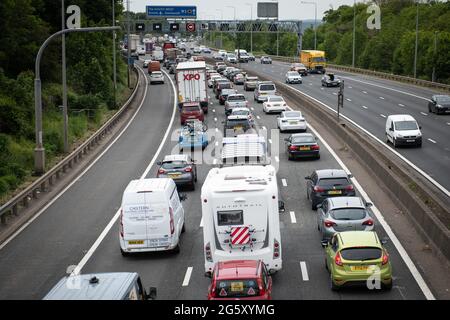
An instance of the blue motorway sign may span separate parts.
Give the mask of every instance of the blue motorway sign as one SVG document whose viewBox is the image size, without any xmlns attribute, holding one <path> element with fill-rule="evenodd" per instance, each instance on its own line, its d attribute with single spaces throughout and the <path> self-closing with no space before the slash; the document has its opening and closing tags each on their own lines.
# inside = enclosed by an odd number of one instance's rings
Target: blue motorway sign
<svg viewBox="0 0 450 320">
<path fill-rule="evenodd" d="M 197 9 L 196 6 L 146 6 L 147 17 L 150 18 L 154 17 L 169 18 L 196 18 Z"/>
</svg>

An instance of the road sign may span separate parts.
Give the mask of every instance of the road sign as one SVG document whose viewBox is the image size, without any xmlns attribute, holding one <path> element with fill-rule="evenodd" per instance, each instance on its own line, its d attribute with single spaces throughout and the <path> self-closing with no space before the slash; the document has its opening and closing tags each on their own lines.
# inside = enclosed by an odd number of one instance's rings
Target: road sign
<svg viewBox="0 0 450 320">
<path fill-rule="evenodd" d="M 136 23 L 135 26 L 135 30 L 138 31 L 145 31 L 145 23 Z"/>
<path fill-rule="evenodd" d="M 153 31 L 161 31 L 162 29 L 162 24 L 160 23 L 153 23 Z"/>
<path fill-rule="evenodd" d="M 195 23 L 189 22 L 190 23 L 186 23 L 186 31 L 191 32 L 195 32 L 196 28 L 196 27 Z"/>
<path fill-rule="evenodd" d="M 150 18 L 158 17 L 165 18 L 163 17 L 170 18 L 197 18 L 197 10 L 196 6 L 146 6 L 147 17 Z"/>
<path fill-rule="evenodd" d="M 170 23 L 170 31 L 174 32 L 179 31 L 179 24 L 177 23 Z"/>
</svg>

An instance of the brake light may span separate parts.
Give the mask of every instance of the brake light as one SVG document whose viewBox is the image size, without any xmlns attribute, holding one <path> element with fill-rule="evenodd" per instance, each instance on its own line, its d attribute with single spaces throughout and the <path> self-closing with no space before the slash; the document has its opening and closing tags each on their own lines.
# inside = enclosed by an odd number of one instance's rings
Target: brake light
<svg viewBox="0 0 450 320">
<path fill-rule="evenodd" d="M 389 261 L 389 254 L 388 256 L 387 252 L 383 251 L 382 261 L 382 265 L 384 265 L 388 263 Z"/>
<path fill-rule="evenodd" d="M 209 241 L 205 246 L 205 257 L 208 262 L 212 262 L 212 260 L 213 262 L 212 257 L 211 249 Z"/>
<path fill-rule="evenodd" d="M 332 221 L 326 220 L 324 222 L 324 226 L 328 228 L 332 227 L 336 225 L 337 224 Z"/>
<path fill-rule="evenodd" d="M 124 236 L 123 220 L 123 209 L 121 209 L 120 218 L 120 235 L 122 239 Z"/>
<path fill-rule="evenodd" d="M 158 174 L 163 174 L 167 172 L 163 169 L 159 169 L 158 172 Z"/>
<path fill-rule="evenodd" d="M 345 187 L 345 190 L 348 191 L 353 191 L 354 190 L 353 185 L 349 185 Z"/>
<path fill-rule="evenodd" d="M 274 250 L 273 257 L 275 259 L 280 257 L 280 243 L 275 239 L 274 238 L 274 243 L 273 247 L 274 245 L 273 252 Z"/>
<path fill-rule="evenodd" d="M 362 223 L 362 225 L 373 226 L 374 223 L 372 219 L 369 219 L 365 221 Z"/>
<path fill-rule="evenodd" d="M 173 235 L 175 230 L 174 225 L 173 212 L 173 208 L 171 207 L 169 207 L 170 223 L 170 229 L 171 235 Z"/>
<path fill-rule="evenodd" d="M 311 148 L 311 150 L 320 150 L 320 149 L 319 145 L 312 145 Z"/>
<path fill-rule="evenodd" d="M 314 189 L 315 192 L 324 192 L 325 190 L 325 189 L 318 186 L 315 186 Z"/>
<path fill-rule="evenodd" d="M 295 146 L 291 146 L 290 145 L 289 150 L 293 151 L 297 149 L 297 147 Z"/>
<path fill-rule="evenodd" d="M 338 252 L 335 257 L 335 264 L 339 266 L 343 266 L 342 260 L 339 252 Z"/>
<path fill-rule="evenodd" d="M 192 167 L 187 167 L 183 170 L 186 172 L 192 172 Z"/>
</svg>

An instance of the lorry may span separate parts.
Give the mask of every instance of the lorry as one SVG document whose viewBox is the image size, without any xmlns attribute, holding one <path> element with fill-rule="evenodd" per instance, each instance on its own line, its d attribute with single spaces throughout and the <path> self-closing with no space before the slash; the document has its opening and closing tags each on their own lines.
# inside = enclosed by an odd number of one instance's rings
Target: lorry
<svg viewBox="0 0 450 320">
<path fill-rule="evenodd" d="M 161 70 L 160 67 L 160 62 L 155 60 L 152 60 L 148 65 L 148 74 L 150 74 L 155 71 L 159 71 Z"/>
<path fill-rule="evenodd" d="M 210 170 L 203 184 L 201 192 L 204 250 L 204 259 L 205 275 L 209 276 L 217 262 L 235 260 L 262 260 L 271 274 L 282 269 L 282 254 L 279 212 L 284 209 L 284 204 L 278 200 L 278 190 L 276 170 L 272 165 L 239 165 L 230 167 L 214 168 Z"/>
<path fill-rule="evenodd" d="M 151 42 L 147 41 L 146 43 L 145 41 L 145 49 L 147 54 L 151 54 L 153 50 L 154 45 L 153 42 Z"/>
<path fill-rule="evenodd" d="M 164 54 L 162 50 L 159 50 L 155 48 L 152 53 L 152 60 L 155 60 L 160 62 L 164 60 Z"/>
<path fill-rule="evenodd" d="M 302 50 L 301 52 L 300 59 L 302 64 L 304 64 L 308 71 L 308 73 L 320 73 L 324 74 L 326 71 L 326 64 L 325 53 L 324 51 L 314 50 Z"/>
<path fill-rule="evenodd" d="M 162 47 L 164 54 L 164 58 L 166 58 L 167 50 L 173 48 L 175 48 L 175 43 L 167 41 L 165 41 L 162 46 Z"/>
<path fill-rule="evenodd" d="M 198 102 L 205 114 L 208 112 L 208 97 L 207 88 L 206 65 L 204 61 L 200 61 L 196 62 L 182 62 L 178 63 L 175 73 L 176 84 L 178 96 L 178 104 L 181 109 L 184 103 L 194 102 Z"/>
<path fill-rule="evenodd" d="M 135 34 L 131 34 L 129 40 L 130 49 L 132 53 L 135 52 L 140 44 L 140 36 Z"/>
</svg>

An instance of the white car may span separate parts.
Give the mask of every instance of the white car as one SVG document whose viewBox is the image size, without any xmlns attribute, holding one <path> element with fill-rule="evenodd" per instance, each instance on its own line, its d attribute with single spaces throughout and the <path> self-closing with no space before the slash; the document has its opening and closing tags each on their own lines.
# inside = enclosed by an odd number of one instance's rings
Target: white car
<svg viewBox="0 0 450 320">
<path fill-rule="evenodd" d="M 233 63 L 237 63 L 237 60 L 235 55 L 233 54 L 227 54 L 227 57 L 226 58 L 228 62 Z"/>
<path fill-rule="evenodd" d="M 164 83 L 164 76 L 161 71 L 153 71 L 150 75 L 150 84 L 157 83 Z"/>
<path fill-rule="evenodd" d="M 208 81 L 208 87 L 211 88 L 212 88 L 214 84 L 214 80 L 219 79 L 220 79 L 223 77 L 219 75 L 216 76 L 215 74 L 213 77 L 212 75 Z"/>
<path fill-rule="evenodd" d="M 138 47 L 137 50 L 138 55 L 144 55 L 146 54 L 146 50 L 145 47 Z"/>
<path fill-rule="evenodd" d="M 219 50 L 218 53 L 219 54 L 224 58 L 226 58 L 227 54 L 228 53 L 224 50 Z"/>
<path fill-rule="evenodd" d="M 237 118 L 240 119 L 248 119 L 251 125 L 254 126 L 254 117 L 248 107 L 237 107 L 235 109 L 234 107 L 228 117 L 232 116 Z"/>
<path fill-rule="evenodd" d="M 202 50 L 198 47 L 195 47 L 193 50 L 194 53 L 196 54 L 200 54 Z"/>
<path fill-rule="evenodd" d="M 294 71 L 288 71 L 286 74 L 285 78 L 285 82 L 288 84 L 295 83 L 302 83 L 302 78 L 300 74 L 298 72 Z"/>
<path fill-rule="evenodd" d="M 283 97 L 279 96 L 271 95 L 269 96 L 268 96 L 266 101 L 263 104 L 263 111 L 266 113 L 280 113 L 287 110 L 287 105 Z"/>
<path fill-rule="evenodd" d="M 145 68 L 147 68 L 149 64 L 152 60 L 148 59 L 146 59 L 145 61 L 144 59 L 143 66 Z"/>
<path fill-rule="evenodd" d="M 302 114 L 300 111 L 285 111 L 281 113 L 281 115 L 277 117 L 277 126 L 280 131 L 281 132 L 290 130 L 294 131 L 306 131 L 307 129 L 307 123 Z"/>
</svg>

